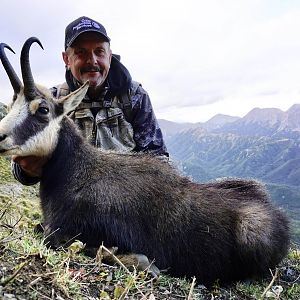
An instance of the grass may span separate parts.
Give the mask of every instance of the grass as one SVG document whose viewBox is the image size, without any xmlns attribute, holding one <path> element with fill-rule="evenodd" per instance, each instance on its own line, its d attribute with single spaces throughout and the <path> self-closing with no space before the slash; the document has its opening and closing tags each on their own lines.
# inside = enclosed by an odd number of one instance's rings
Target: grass
<svg viewBox="0 0 300 300">
<path fill-rule="evenodd" d="M 55 251 L 45 247 L 43 236 L 34 232 L 34 228 L 42 220 L 39 204 L 37 187 L 23 187 L 14 180 L 10 173 L 9 161 L 0 157 L 0 298 L 8 299 L 10 294 L 19 299 L 141 299 L 187 299 L 191 300 L 208 299 L 300 299 L 300 250 L 296 245 L 292 247 L 287 258 L 269 277 L 262 280 L 247 282 L 239 282 L 226 287 L 221 287 L 216 283 L 213 288 L 209 290 L 190 279 L 179 279 L 164 275 L 160 276 L 158 280 L 148 276 L 147 272 L 130 271 L 117 263 L 113 266 L 104 265 L 99 259 L 89 258 L 82 254 L 83 245 L 79 243 L 73 244 L 68 248 Z"/>
</svg>

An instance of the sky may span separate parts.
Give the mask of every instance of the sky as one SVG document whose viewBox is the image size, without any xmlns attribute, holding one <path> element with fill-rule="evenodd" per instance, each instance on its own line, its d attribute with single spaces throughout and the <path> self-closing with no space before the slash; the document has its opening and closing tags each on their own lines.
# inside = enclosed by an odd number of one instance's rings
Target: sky
<svg viewBox="0 0 300 300">
<path fill-rule="evenodd" d="M 7 55 L 20 77 L 19 57 L 21 48 L 26 39 L 32 36 L 38 37 L 44 46 L 44 52 L 36 43 L 31 47 L 30 60 L 35 81 L 49 87 L 64 82 L 64 65 L 61 54 L 64 48 L 64 30 L 68 23 L 81 16 L 88 16 L 104 25 L 111 40 L 111 46 L 113 53 L 121 54 L 121 61 L 129 70 L 134 80 L 139 81 L 149 93 L 157 118 L 178 122 L 205 122 L 215 115 L 220 114 L 243 117 L 253 108 L 275 107 L 285 111 L 296 103 L 300 103 L 300 1 L 282 0 L 189 0 L 182 1 L 172 0 L 128 0 L 124 1 L 108 0 L 63 0 L 42 1 L 34 0 L 19 1 L 15 0 L 2 0 L 0 14 L 0 41 L 9 45 L 15 50 L 16 55 L 7 51 Z M 0 102 L 9 103 L 13 94 L 11 86 L 4 69 L 0 67 Z"/>
</svg>

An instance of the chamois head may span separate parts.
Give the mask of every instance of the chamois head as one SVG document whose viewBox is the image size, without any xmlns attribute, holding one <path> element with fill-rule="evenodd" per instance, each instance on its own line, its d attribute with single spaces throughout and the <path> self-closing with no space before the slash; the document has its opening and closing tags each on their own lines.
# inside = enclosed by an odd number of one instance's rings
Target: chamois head
<svg viewBox="0 0 300 300">
<path fill-rule="evenodd" d="M 49 89 L 35 84 L 32 74 L 29 61 L 29 52 L 31 45 L 35 42 L 39 44 L 43 49 L 41 42 L 35 37 L 31 37 L 23 45 L 20 58 L 22 77 L 24 85 L 21 82 L 13 68 L 9 62 L 4 50 L 6 48 L 14 52 L 6 43 L 0 43 L 0 58 L 14 90 L 13 100 L 8 114 L 0 121 L 0 155 L 17 155 L 26 156 L 30 155 L 43 156 L 49 156 L 55 148 L 58 138 L 58 134 L 62 118 L 76 107 L 80 103 L 87 91 L 88 87 L 88 82 L 72 93 L 58 100 L 54 99 Z"/>
</svg>

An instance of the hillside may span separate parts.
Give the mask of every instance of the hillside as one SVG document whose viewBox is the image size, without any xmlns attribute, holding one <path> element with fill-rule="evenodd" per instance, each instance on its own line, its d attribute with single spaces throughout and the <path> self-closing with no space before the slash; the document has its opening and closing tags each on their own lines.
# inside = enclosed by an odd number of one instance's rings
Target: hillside
<svg viewBox="0 0 300 300">
<path fill-rule="evenodd" d="M 201 168 L 207 170 L 205 174 L 199 172 L 192 174 L 194 179 L 202 181 L 210 180 L 219 177 L 233 176 L 254 177 L 262 180 L 268 182 L 284 184 L 296 186 L 300 185 L 299 169 L 300 155 L 300 138 L 288 138 L 261 136 L 247 136 L 229 133 L 213 133 L 205 131 L 201 128 L 182 131 L 166 139 L 169 151 L 175 160 L 188 165 L 201 166 Z"/>
<path fill-rule="evenodd" d="M 4 104 L 0 102 L 0 121 L 6 114 L 7 110 L 7 106 Z"/>
<path fill-rule="evenodd" d="M 39 207 L 37 187 L 24 187 L 14 180 L 10 172 L 10 161 L 0 157 L 0 294 L 0 298 L 5 300 L 14 299 L 68 299 L 72 300 L 123 299 L 141 299 L 145 300 L 166 299 L 210 300 L 215 299 L 264 299 L 266 294 L 268 297 L 279 295 L 281 299 L 300 299 L 300 250 L 293 245 L 286 260 L 279 266 L 273 279 L 271 275 L 267 278 L 255 281 L 239 282 L 222 288 L 216 283 L 213 288 L 209 290 L 202 285 L 198 285 L 191 279 L 185 280 L 162 275 L 158 279 L 154 279 L 145 272 L 138 272 L 125 269 L 117 261 L 115 266 L 111 266 L 101 263 L 101 259 L 94 259 L 84 256 L 81 251 L 82 247 L 81 243 L 74 243 L 68 248 L 55 251 L 47 248 L 43 243 L 43 236 L 34 232 L 34 228 L 41 222 L 41 213 Z"/>
</svg>

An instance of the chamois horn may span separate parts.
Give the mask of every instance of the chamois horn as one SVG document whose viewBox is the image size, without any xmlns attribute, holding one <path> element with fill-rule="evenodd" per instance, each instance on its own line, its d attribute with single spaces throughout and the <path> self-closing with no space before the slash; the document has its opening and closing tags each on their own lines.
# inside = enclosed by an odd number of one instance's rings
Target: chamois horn
<svg viewBox="0 0 300 300">
<path fill-rule="evenodd" d="M 24 94 L 27 100 L 33 100 L 37 94 L 35 85 L 31 70 L 29 59 L 29 52 L 31 45 L 35 42 L 39 44 L 42 49 L 44 49 L 41 43 L 38 38 L 34 37 L 30 37 L 32 38 L 27 39 L 22 47 L 20 59 L 22 76 L 24 85 Z"/>
<path fill-rule="evenodd" d="M 13 99 L 15 100 L 18 93 L 19 93 L 22 86 L 22 84 L 20 80 L 9 61 L 5 53 L 4 48 L 6 48 L 8 49 L 15 54 L 11 47 L 4 43 L 0 43 L 0 59 L 2 62 L 4 68 L 8 76 L 12 86 L 14 90 L 14 97 Z"/>
</svg>

